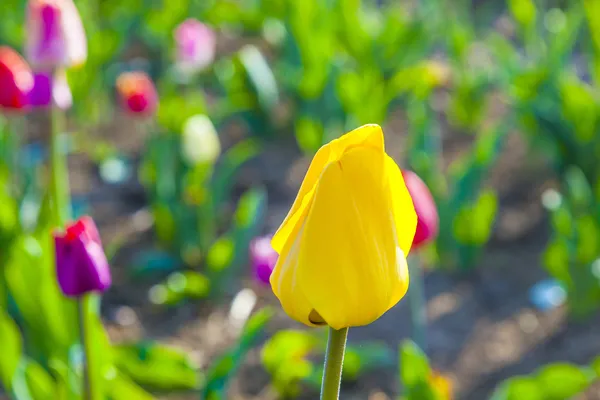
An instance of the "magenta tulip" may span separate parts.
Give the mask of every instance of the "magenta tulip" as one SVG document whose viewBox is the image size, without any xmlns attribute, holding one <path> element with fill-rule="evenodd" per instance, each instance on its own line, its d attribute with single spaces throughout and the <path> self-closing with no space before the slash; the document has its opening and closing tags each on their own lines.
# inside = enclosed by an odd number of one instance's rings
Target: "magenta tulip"
<svg viewBox="0 0 600 400">
<path fill-rule="evenodd" d="M 250 259 L 255 278 L 259 282 L 269 286 L 269 280 L 278 258 L 278 255 L 271 245 L 271 236 L 264 236 L 254 239 L 250 244 Z"/>
<path fill-rule="evenodd" d="M 108 262 L 103 249 L 98 231 L 92 217 L 84 216 L 74 223 L 68 226 L 64 233 L 54 233 L 56 269 L 59 286 L 65 295 L 71 297 L 78 297 L 91 292 L 104 292 L 111 286 L 111 276 Z"/>
<path fill-rule="evenodd" d="M 434 200 L 428 187 L 421 179 L 418 175 L 411 171 L 403 170 L 403 175 L 405 183 L 412 198 L 416 213 L 418 218 L 416 232 L 413 241 L 412 248 L 416 249 L 421 246 L 435 239 L 438 233 L 439 227 L 439 218 L 437 208 Z"/>
</svg>

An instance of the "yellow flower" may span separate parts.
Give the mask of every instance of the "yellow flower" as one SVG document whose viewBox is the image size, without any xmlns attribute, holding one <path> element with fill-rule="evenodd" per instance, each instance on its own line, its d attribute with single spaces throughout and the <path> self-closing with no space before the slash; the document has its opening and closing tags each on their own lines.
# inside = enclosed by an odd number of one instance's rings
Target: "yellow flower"
<svg viewBox="0 0 600 400">
<path fill-rule="evenodd" d="M 310 326 L 326 324 L 335 329 L 369 324 L 395 305 L 406 293 L 409 281 L 406 260 L 415 232 L 417 219 L 413 204 L 398 166 L 385 152 L 382 129 L 377 125 L 366 125 L 352 131 L 322 147 L 316 154 L 305 177 L 293 206 L 272 240 L 272 246 L 280 255 L 270 280 L 273 290 L 287 313 L 293 318 Z"/>
</svg>

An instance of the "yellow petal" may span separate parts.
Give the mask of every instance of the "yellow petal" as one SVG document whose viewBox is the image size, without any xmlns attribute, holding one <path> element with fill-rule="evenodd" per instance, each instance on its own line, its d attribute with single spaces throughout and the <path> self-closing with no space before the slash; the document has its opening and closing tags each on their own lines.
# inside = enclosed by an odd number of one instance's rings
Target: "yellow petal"
<svg viewBox="0 0 600 400">
<path fill-rule="evenodd" d="M 358 128 L 323 146 L 318 150 L 310 165 L 296 198 L 287 216 L 275 234 L 272 239 L 272 246 L 277 252 L 281 252 L 291 232 L 297 224 L 302 222 L 301 217 L 306 214 L 306 207 L 314 193 L 314 189 L 321 174 L 328 163 L 335 161 L 341 157 L 346 150 L 359 146 L 365 146 L 374 148 L 383 151 L 384 146 L 383 133 L 380 126 L 373 124 L 369 124 Z"/>
<path fill-rule="evenodd" d="M 309 321 L 309 315 L 313 308 L 307 300 L 297 283 L 297 273 L 299 242 L 302 232 L 302 225 L 296 225 L 291 233 L 291 237 L 297 239 L 286 241 L 271 275 L 270 282 L 273 292 L 279 300 L 284 310 L 289 316 L 298 321 L 310 326 L 316 326 Z"/>
<path fill-rule="evenodd" d="M 385 153 L 373 147 L 367 146 L 347 150 L 337 162 L 330 163 L 320 177 L 310 210 L 303 225 L 295 277 L 306 299 L 331 327 L 338 329 L 343 327 L 364 325 L 372 322 L 384 313 L 404 295 L 408 282 L 404 255 L 398 243 L 398 228 L 394 226 L 396 219 L 390 203 L 388 168 Z"/>
<path fill-rule="evenodd" d="M 388 180 L 388 193 L 391 209 L 394 215 L 397 239 L 401 249 L 405 255 L 408 255 L 411 247 L 416 230 L 417 222 L 417 217 L 411 197 L 406 186 L 401 172 L 399 168 L 392 158 L 385 154 L 385 167 Z"/>
</svg>

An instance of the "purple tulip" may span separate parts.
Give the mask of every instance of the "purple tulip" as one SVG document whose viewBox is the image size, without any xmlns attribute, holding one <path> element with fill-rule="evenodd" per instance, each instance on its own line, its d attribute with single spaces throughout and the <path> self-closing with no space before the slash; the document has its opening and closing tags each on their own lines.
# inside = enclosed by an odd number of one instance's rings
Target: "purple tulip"
<svg viewBox="0 0 600 400">
<path fill-rule="evenodd" d="M 216 36 L 213 30 L 208 26 L 193 18 L 189 18 L 180 24 L 175 30 L 174 34 L 176 45 L 176 64 L 181 71 L 192 73 L 207 67 L 212 63 L 215 57 L 216 45 Z"/>
<path fill-rule="evenodd" d="M 278 258 L 278 253 L 271 247 L 271 236 L 262 236 L 254 239 L 250 244 L 250 258 L 256 280 L 269 286 L 269 280 Z"/>
<path fill-rule="evenodd" d="M 35 107 L 47 107 L 51 105 L 53 101 L 60 108 L 64 110 L 70 108 L 72 105 L 72 95 L 64 71 L 55 73 L 57 74 L 53 78 L 49 72 L 38 72 L 34 74 L 34 84 L 33 88 L 29 94 L 29 100 L 31 105 Z"/>
<path fill-rule="evenodd" d="M 104 292 L 111 286 L 111 275 L 107 259 L 103 250 L 99 234 L 95 224 L 91 217 L 85 216 L 67 227 L 65 233 L 54 233 L 56 269 L 59 286 L 65 295 L 71 297 L 79 297 L 90 292 Z"/>
</svg>

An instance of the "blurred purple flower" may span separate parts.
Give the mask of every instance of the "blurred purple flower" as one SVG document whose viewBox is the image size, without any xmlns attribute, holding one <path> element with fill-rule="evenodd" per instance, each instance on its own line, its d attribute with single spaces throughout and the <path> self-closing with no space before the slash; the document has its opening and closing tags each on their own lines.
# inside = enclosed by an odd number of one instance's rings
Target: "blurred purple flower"
<svg viewBox="0 0 600 400">
<path fill-rule="evenodd" d="M 90 292 L 105 292 L 110 286 L 112 281 L 109 267 L 95 223 L 89 216 L 85 216 L 67 227 L 65 233 L 54 233 L 55 247 L 55 256 L 57 277 L 60 288 L 65 295 L 71 297 L 79 297 Z"/>
<path fill-rule="evenodd" d="M 29 94 L 29 100 L 31 105 L 35 107 L 47 107 L 51 105 L 53 100 L 56 105 L 61 109 L 65 110 L 72 106 L 72 95 L 64 71 L 56 73 L 53 78 L 50 72 L 38 72 L 34 74 L 34 84 L 33 88 Z"/>
<path fill-rule="evenodd" d="M 272 236 L 263 236 L 254 239 L 250 244 L 250 259 L 256 280 L 269 286 L 269 280 L 278 258 L 277 252 L 272 248 L 271 243 Z"/>
<path fill-rule="evenodd" d="M 72 0 L 29 0 L 27 8 L 27 38 L 25 51 L 28 60 L 32 65 L 34 69 L 43 68 L 70 67 L 83 64 L 87 58 L 87 43 L 84 28 L 78 11 Z"/>
<path fill-rule="evenodd" d="M 191 73 L 204 69 L 212 63 L 215 57 L 216 45 L 216 36 L 213 30 L 206 25 L 195 19 L 191 18 L 181 23 L 175 30 L 174 34 L 176 45 L 176 62 L 177 66 L 182 72 Z"/>
</svg>

